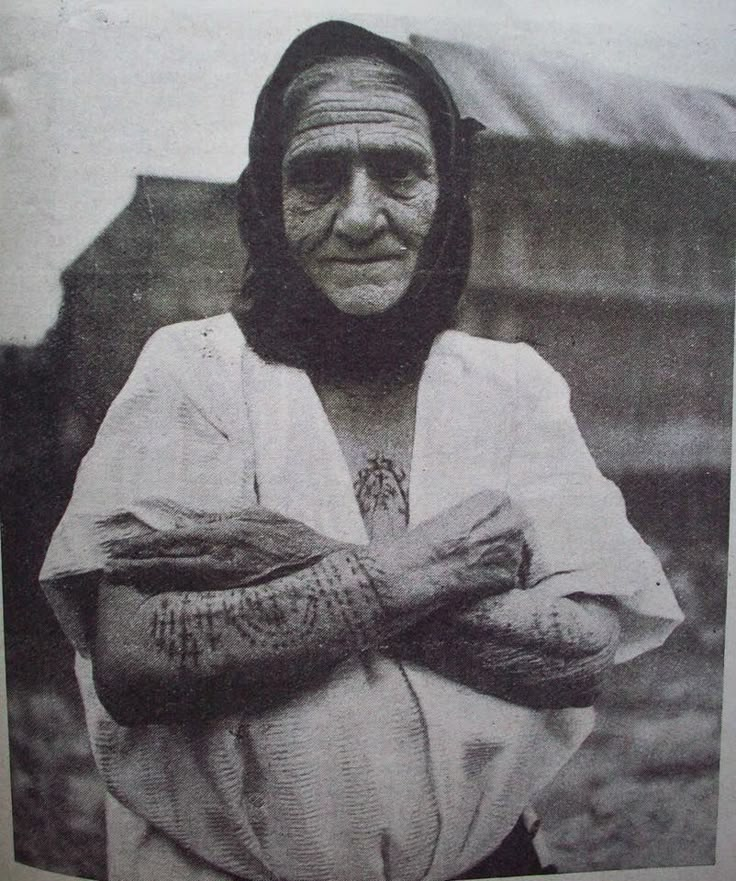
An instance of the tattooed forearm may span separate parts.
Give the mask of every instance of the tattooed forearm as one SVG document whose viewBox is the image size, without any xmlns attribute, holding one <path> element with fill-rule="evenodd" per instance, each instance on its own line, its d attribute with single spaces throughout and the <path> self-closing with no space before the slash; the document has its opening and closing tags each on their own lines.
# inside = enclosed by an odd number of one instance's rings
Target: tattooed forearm
<svg viewBox="0 0 736 881">
<path fill-rule="evenodd" d="M 514 702 L 537 707 L 583 706 L 591 704 L 599 692 L 602 678 L 612 663 L 618 643 L 619 628 L 616 614 L 604 604 L 589 597 L 551 599 L 530 589 L 513 591 L 484 599 L 456 615 L 437 613 L 413 630 L 411 639 L 403 644 L 402 652 L 439 672 L 485 693 L 492 694 Z"/>
<path fill-rule="evenodd" d="M 425 594 L 407 595 L 400 584 L 363 549 L 357 552 L 339 550 L 308 568 L 264 584 L 213 591 L 179 591 L 151 596 L 128 584 L 103 583 L 99 590 L 93 666 L 98 694 L 112 716 L 122 724 L 166 723 L 230 711 L 235 706 L 256 708 L 288 697 L 351 655 L 378 647 L 436 607 Z"/>
<path fill-rule="evenodd" d="M 517 583 L 523 542 L 523 519 L 503 495 L 487 491 L 469 498 L 391 540 L 376 541 L 367 547 L 338 547 L 306 565 L 314 535 L 292 540 L 293 557 L 306 567 L 284 574 L 277 540 L 265 556 L 267 575 L 262 579 L 250 548 L 266 524 L 248 517 L 215 530 L 174 530 L 113 549 L 98 595 L 92 662 L 98 693 L 116 718 L 147 722 L 229 710 L 234 701 L 239 708 L 254 704 L 254 695 L 287 696 L 311 683 L 349 655 L 384 647 L 400 633 L 440 609 L 509 589 Z M 235 561 L 217 549 L 233 547 L 241 554 Z M 279 530 L 293 533 L 293 526 L 283 522 Z M 332 542 L 322 537 L 321 549 Z"/>
<path fill-rule="evenodd" d="M 385 634 L 387 623 L 376 571 L 369 560 L 349 551 L 332 554 L 305 570 L 266 584 L 242 589 L 163 594 L 145 604 L 149 614 L 149 633 L 156 651 L 178 667 L 206 671 L 233 664 L 242 669 L 253 664 L 253 673 L 273 677 L 276 670 L 299 666 L 320 654 L 323 664 L 370 647 Z"/>
</svg>

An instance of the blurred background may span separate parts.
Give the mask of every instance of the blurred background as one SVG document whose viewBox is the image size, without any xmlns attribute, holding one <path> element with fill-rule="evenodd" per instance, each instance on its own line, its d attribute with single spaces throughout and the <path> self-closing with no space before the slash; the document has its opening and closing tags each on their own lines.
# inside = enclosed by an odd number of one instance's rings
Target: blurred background
<svg viewBox="0 0 736 881">
<path fill-rule="evenodd" d="M 556 4 L 492 4 L 481 22 L 344 16 L 391 36 L 410 38 L 433 59 L 452 87 L 462 111 L 487 126 L 475 144 L 473 201 L 475 228 L 473 267 L 458 326 L 480 336 L 529 342 L 565 376 L 572 388 L 574 413 L 599 465 L 624 491 L 631 520 L 660 556 L 686 614 L 686 622 L 662 649 L 613 672 L 594 734 L 537 804 L 553 860 L 564 870 L 707 864 L 715 858 L 731 440 L 734 264 L 734 182 L 736 103 L 729 91 L 719 2 L 689 19 L 683 3 L 623 5 L 614 13 L 597 4 Z M 13 210 L 2 219 L 11 255 L 3 275 L 2 492 L 3 572 L 15 846 L 18 861 L 71 874 L 104 879 L 102 789 L 91 761 L 71 669 L 72 655 L 36 583 L 49 536 L 68 501 L 76 468 L 147 337 L 163 324 L 222 312 L 239 288 L 243 259 L 235 224 L 232 185 L 247 157 L 244 146 L 256 91 L 293 34 L 323 16 L 238 18 L 222 3 L 205 17 L 183 1 L 143 13 L 136 4 L 65 4 L 63 13 L 10 16 L 10 30 L 24 39 L 11 50 L 3 132 L 11 174 L 3 177 Z"/>
</svg>

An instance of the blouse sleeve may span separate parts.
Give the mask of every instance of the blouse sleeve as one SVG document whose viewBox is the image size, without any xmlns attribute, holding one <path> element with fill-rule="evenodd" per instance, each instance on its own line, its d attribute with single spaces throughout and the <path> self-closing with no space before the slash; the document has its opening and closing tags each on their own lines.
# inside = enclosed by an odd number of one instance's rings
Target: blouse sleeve
<svg viewBox="0 0 736 881">
<path fill-rule="evenodd" d="M 520 346 L 517 382 L 516 444 L 512 454 L 508 494 L 524 509 L 530 520 L 532 556 L 529 582 L 537 584 L 534 589 L 556 597 L 583 594 L 609 598 L 619 613 L 622 636 L 615 661 L 623 662 L 660 645 L 684 617 L 657 558 L 629 523 L 623 498 L 617 487 L 600 473 L 580 433 L 570 407 L 570 394 L 566 381 L 528 346 Z"/>
<path fill-rule="evenodd" d="M 261 865 L 252 856 L 259 847 L 240 804 L 244 780 L 233 771 L 240 758 L 240 740 L 232 735 L 241 721 L 241 715 L 172 725 L 120 726 L 109 715 L 97 697 L 89 648 L 91 615 L 111 521 L 120 536 L 120 524 L 132 522 L 159 529 L 173 527 L 190 512 L 232 512 L 256 505 L 253 444 L 243 386 L 241 356 L 236 339 L 230 344 L 217 320 L 165 327 L 148 341 L 122 391 L 111 405 L 93 445 L 79 468 L 71 501 L 51 541 L 41 575 L 42 584 L 64 630 L 77 649 L 76 668 L 90 740 L 97 767 L 110 793 L 139 819 L 145 820 L 152 841 L 160 832 L 214 865 L 231 867 L 237 877 L 264 877 Z"/>
<path fill-rule="evenodd" d="M 193 360 L 198 355 L 175 326 L 157 331 L 145 346 L 125 386 L 112 403 L 92 446 L 79 467 L 70 503 L 51 540 L 40 575 L 42 586 L 67 636 L 82 654 L 88 654 L 87 613 L 96 584 L 95 574 L 104 566 L 103 542 L 110 537 L 108 524 L 118 522 L 116 536 L 123 537 L 126 522 L 160 529 L 174 526 L 181 510 L 226 512 L 252 504 L 253 453 L 244 430 L 239 438 L 226 431 L 216 412 L 222 408 L 236 408 L 238 401 L 224 401 L 222 389 L 203 404 L 201 395 L 191 394 L 189 375 L 203 368 Z"/>
</svg>

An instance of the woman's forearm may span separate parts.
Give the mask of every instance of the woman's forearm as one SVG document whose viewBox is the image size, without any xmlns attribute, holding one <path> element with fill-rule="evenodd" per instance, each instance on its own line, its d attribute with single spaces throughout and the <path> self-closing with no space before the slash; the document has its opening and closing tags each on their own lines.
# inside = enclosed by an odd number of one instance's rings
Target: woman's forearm
<svg viewBox="0 0 736 881">
<path fill-rule="evenodd" d="M 415 591 L 411 586 L 411 575 L 398 576 L 371 555 L 369 549 L 336 551 L 306 569 L 257 586 L 211 591 L 178 591 L 153 595 L 142 593 L 130 584 L 104 584 L 100 587 L 94 655 L 95 680 L 101 700 L 119 722 L 130 724 L 184 720 L 194 714 L 219 714 L 237 700 L 241 706 L 258 706 L 294 692 L 347 657 L 377 647 L 437 608 L 450 591 L 438 578 L 432 587 L 424 578 Z"/>
<path fill-rule="evenodd" d="M 111 546 L 107 578 L 99 590 L 93 666 L 99 695 L 114 717 L 127 723 L 162 721 L 221 712 L 237 700 L 241 707 L 294 693 L 349 655 L 376 649 L 439 608 L 507 590 L 518 581 L 523 540 L 523 523 L 506 498 L 486 491 L 469 498 L 395 540 L 366 547 L 340 547 L 295 571 L 261 580 L 260 558 L 267 560 L 266 573 L 283 567 L 280 548 L 285 538 L 293 551 L 285 561 L 294 566 L 313 553 L 315 535 L 301 535 L 305 527 L 273 514 L 247 515 L 189 529 L 145 536 Z M 274 529 L 280 537 L 271 550 L 255 552 Z M 318 536 L 320 550 L 330 540 Z"/>
<path fill-rule="evenodd" d="M 455 679 L 479 691 L 532 707 L 588 706 L 599 694 L 602 680 L 613 661 L 618 642 L 619 626 L 616 613 L 602 601 L 582 594 L 572 597 L 551 598 L 540 592 L 517 589 L 504 594 L 485 598 L 454 614 L 442 610 L 428 618 L 402 638 L 401 654 L 419 661 L 445 676 Z"/>
</svg>

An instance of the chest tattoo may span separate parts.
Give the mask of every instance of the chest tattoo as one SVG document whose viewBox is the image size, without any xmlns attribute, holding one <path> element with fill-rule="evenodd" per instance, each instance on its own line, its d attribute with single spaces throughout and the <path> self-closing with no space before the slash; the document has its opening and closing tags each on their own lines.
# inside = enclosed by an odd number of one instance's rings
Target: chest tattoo
<svg viewBox="0 0 736 881">
<path fill-rule="evenodd" d="M 404 527 L 409 523 L 409 507 L 407 477 L 405 470 L 391 459 L 381 454 L 376 454 L 368 458 L 368 464 L 360 470 L 353 484 L 354 492 L 362 515 L 369 527 L 377 520 L 386 519 L 399 519 Z"/>
</svg>

